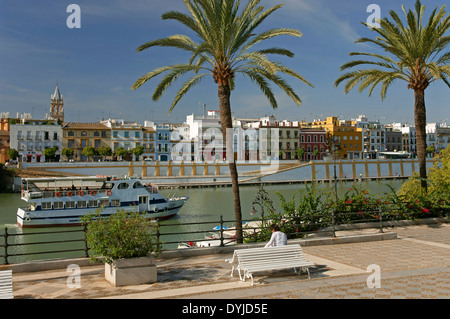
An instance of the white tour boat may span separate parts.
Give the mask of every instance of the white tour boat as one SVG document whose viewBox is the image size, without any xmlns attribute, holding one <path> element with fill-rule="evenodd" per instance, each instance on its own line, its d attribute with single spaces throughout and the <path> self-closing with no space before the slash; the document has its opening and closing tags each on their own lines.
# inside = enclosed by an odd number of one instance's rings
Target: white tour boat
<svg viewBox="0 0 450 319">
<path fill-rule="evenodd" d="M 142 212 L 147 218 L 164 219 L 169 218 L 177 214 L 189 197 L 165 198 L 159 194 L 157 188 L 150 185 L 144 185 L 140 179 L 131 177 L 121 178 L 116 178 L 105 176 L 90 177 L 34 178 L 26 178 L 22 180 L 22 195 L 21 199 L 29 203 L 29 208 L 19 208 L 17 212 L 17 223 L 22 227 L 39 227 L 73 225 L 79 225 L 81 216 L 94 212 L 101 207 L 101 216 L 108 216 L 115 213 L 119 209 L 131 212 Z"/>
</svg>

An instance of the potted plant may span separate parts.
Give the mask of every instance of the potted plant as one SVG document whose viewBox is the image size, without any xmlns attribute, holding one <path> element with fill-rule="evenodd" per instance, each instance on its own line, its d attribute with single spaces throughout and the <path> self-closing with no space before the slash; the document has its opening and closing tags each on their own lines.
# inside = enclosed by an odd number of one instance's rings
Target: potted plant
<svg viewBox="0 0 450 319">
<path fill-rule="evenodd" d="M 105 261 L 105 279 L 115 286 L 120 286 L 144 284 L 156 282 L 157 277 L 156 262 L 156 258 L 160 250 L 155 234 L 155 224 L 150 220 L 145 218 L 143 214 L 127 212 L 123 210 L 119 210 L 108 217 L 100 217 L 100 211 L 84 216 L 81 220 L 83 224 L 87 225 L 86 234 L 87 243 L 90 250 L 90 261 Z"/>
</svg>

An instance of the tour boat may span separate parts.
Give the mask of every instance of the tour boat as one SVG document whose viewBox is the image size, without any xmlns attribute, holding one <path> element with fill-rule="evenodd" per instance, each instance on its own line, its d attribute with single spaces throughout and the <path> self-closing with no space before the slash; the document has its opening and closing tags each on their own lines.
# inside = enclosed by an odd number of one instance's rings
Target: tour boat
<svg viewBox="0 0 450 319">
<path fill-rule="evenodd" d="M 90 177 L 69 177 L 47 178 L 22 178 L 22 195 L 21 199 L 29 203 L 29 208 L 19 208 L 17 212 L 17 223 L 22 227 L 41 227 L 71 225 L 80 225 L 80 217 L 99 210 L 104 217 L 114 214 L 119 210 L 144 213 L 146 218 L 155 219 L 166 219 L 176 215 L 189 197 L 165 198 L 159 193 L 157 188 L 149 184 L 143 184 L 142 179 L 130 177 L 118 178 L 103 176 Z"/>
</svg>

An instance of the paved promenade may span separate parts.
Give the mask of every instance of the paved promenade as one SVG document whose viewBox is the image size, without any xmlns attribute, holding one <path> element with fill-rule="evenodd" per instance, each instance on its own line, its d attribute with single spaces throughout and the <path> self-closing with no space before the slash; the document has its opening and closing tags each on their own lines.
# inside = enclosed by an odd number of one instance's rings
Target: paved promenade
<svg viewBox="0 0 450 319">
<path fill-rule="evenodd" d="M 13 273 L 13 286 L 15 298 L 58 299 L 85 299 L 108 298 L 131 299 L 258 299 L 280 298 L 285 299 L 343 299 L 349 298 L 364 299 L 391 298 L 450 299 L 450 223 L 389 228 L 384 231 L 397 233 L 397 239 L 387 240 L 303 247 L 306 258 L 317 264 L 311 271 L 311 280 L 306 274 L 296 275 L 293 270 L 276 271 L 254 274 L 255 285 L 251 286 L 250 279 L 242 283 L 237 275 L 230 277 L 231 266 L 223 260 L 231 257 L 231 253 L 185 258 L 185 257 L 158 260 L 158 282 L 154 284 L 122 287 L 112 287 L 104 278 L 104 267 L 100 265 L 81 267 L 80 288 L 68 286 L 67 281 L 69 274 L 66 269 L 27 273 Z M 368 277 L 373 274 L 367 270 L 370 265 L 378 265 L 380 272 L 379 288 L 368 288 Z M 349 233 L 337 232 L 338 237 L 345 237 Z M 378 230 L 364 230 L 365 234 L 378 232 Z"/>
</svg>

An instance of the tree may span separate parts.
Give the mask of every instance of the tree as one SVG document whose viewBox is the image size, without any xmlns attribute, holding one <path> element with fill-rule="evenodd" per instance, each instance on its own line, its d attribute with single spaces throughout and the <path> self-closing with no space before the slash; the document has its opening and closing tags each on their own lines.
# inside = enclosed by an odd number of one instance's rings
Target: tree
<svg viewBox="0 0 450 319">
<path fill-rule="evenodd" d="M 136 146 L 136 147 L 132 149 L 132 153 L 135 155 L 137 160 L 138 160 L 139 156 L 143 154 L 145 150 L 144 150 L 143 146 L 139 145 Z"/>
<path fill-rule="evenodd" d="M 102 156 L 104 157 L 109 156 L 113 155 L 112 154 L 112 151 L 110 147 L 106 146 L 101 146 L 101 147 L 97 149 L 97 153 Z"/>
<path fill-rule="evenodd" d="M 164 77 L 155 89 L 152 99 L 156 102 L 169 86 L 182 75 L 191 72 L 195 72 L 193 76 L 184 83 L 178 92 L 169 110 L 169 114 L 179 101 L 191 88 L 200 83 L 206 75 L 211 75 L 218 87 L 218 93 L 221 129 L 226 146 L 226 152 L 231 176 L 238 243 L 242 243 L 242 219 L 237 169 L 234 160 L 232 126 L 232 117 L 230 100 L 231 92 L 235 85 L 234 77 L 239 73 L 253 81 L 266 97 L 273 108 L 277 108 L 277 102 L 269 82 L 273 83 L 283 90 L 297 105 L 301 105 L 301 100 L 290 85 L 278 73 L 282 73 L 293 77 L 311 86 L 301 75 L 277 62 L 272 61 L 267 55 L 278 55 L 286 57 L 294 57 L 293 53 L 287 49 L 276 47 L 260 48 L 256 49 L 255 46 L 266 40 L 283 35 L 301 37 L 301 32 L 287 28 L 275 28 L 259 33 L 255 29 L 262 24 L 266 18 L 283 6 L 279 5 L 266 9 L 259 5 L 260 0 L 249 0 L 242 9 L 239 1 L 233 0 L 183 0 L 190 14 L 174 11 L 167 12 L 162 15 L 162 20 L 174 20 L 180 22 L 196 35 L 198 42 L 185 35 L 175 35 L 151 41 L 140 46 L 136 51 L 140 52 L 154 46 L 171 47 L 187 51 L 191 54 L 189 61 L 183 64 L 169 65 L 158 68 L 144 75 L 133 84 L 132 89 L 135 90 L 156 76 L 166 73 Z"/>
<path fill-rule="evenodd" d="M 450 67 L 448 63 L 450 59 L 450 52 L 444 51 L 449 41 L 450 37 L 445 35 L 450 26 L 450 16 L 446 15 L 445 6 L 435 9 L 431 14 L 427 23 L 423 25 L 425 6 L 418 0 L 415 5 L 415 13 L 411 10 L 407 11 L 402 5 L 407 24 L 405 25 L 394 11 L 390 11 L 390 15 L 394 21 L 392 23 L 388 18 L 378 19 L 380 28 L 371 28 L 377 35 L 375 39 L 365 38 L 358 39 L 357 43 L 369 43 L 374 44 L 386 54 L 357 52 L 350 53 L 351 56 L 362 56 L 374 58 L 373 60 L 357 60 L 346 63 L 340 67 L 342 71 L 361 65 L 367 65 L 369 68 L 346 72 L 335 81 L 336 88 L 341 82 L 346 81 L 344 90 L 346 94 L 359 83 L 359 92 L 369 87 L 369 97 L 377 85 L 381 83 L 381 97 L 384 101 L 387 90 L 395 80 L 402 80 L 407 82 L 407 88 L 414 90 L 415 102 L 414 108 L 417 150 L 419 161 L 419 172 L 421 180 L 421 187 L 426 191 L 427 187 L 426 156 L 426 122 L 425 91 L 432 82 L 442 80 L 450 87 L 448 79 L 450 72 Z"/>
<path fill-rule="evenodd" d="M 126 150 L 126 149 L 122 147 L 118 147 L 115 152 L 114 152 L 116 156 L 118 156 L 122 157 L 127 155 L 128 154 L 128 150 Z"/>
<path fill-rule="evenodd" d="M 74 151 L 74 150 L 70 148 L 63 148 L 62 152 L 61 153 L 69 159 L 72 155 L 73 157 Z"/>
<path fill-rule="evenodd" d="M 305 152 L 304 148 L 299 148 L 296 150 L 296 154 L 299 160 L 302 161 L 303 157 L 303 156 L 305 153 Z"/>
<path fill-rule="evenodd" d="M 15 160 L 19 157 L 19 152 L 15 149 L 8 149 L 8 155 L 10 159 Z"/>
<path fill-rule="evenodd" d="M 426 148 L 426 153 L 429 154 L 433 154 L 435 153 L 435 149 L 434 145 L 432 145 Z"/>
<path fill-rule="evenodd" d="M 43 153 L 46 158 L 46 161 L 51 160 L 49 159 L 54 160 L 56 153 L 56 152 L 58 149 L 58 147 L 56 146 L 54 147 L 48 147 L 44 149 Z"/>
<path fill-rule="evenodd" d="M 84 155 L 88 157 L 88 158 L 93 156 L 97 155 L 97 153 L 94 147 L 90 146 L 86 146 L 82 151 L 82 155 Z"/>
</svg>

